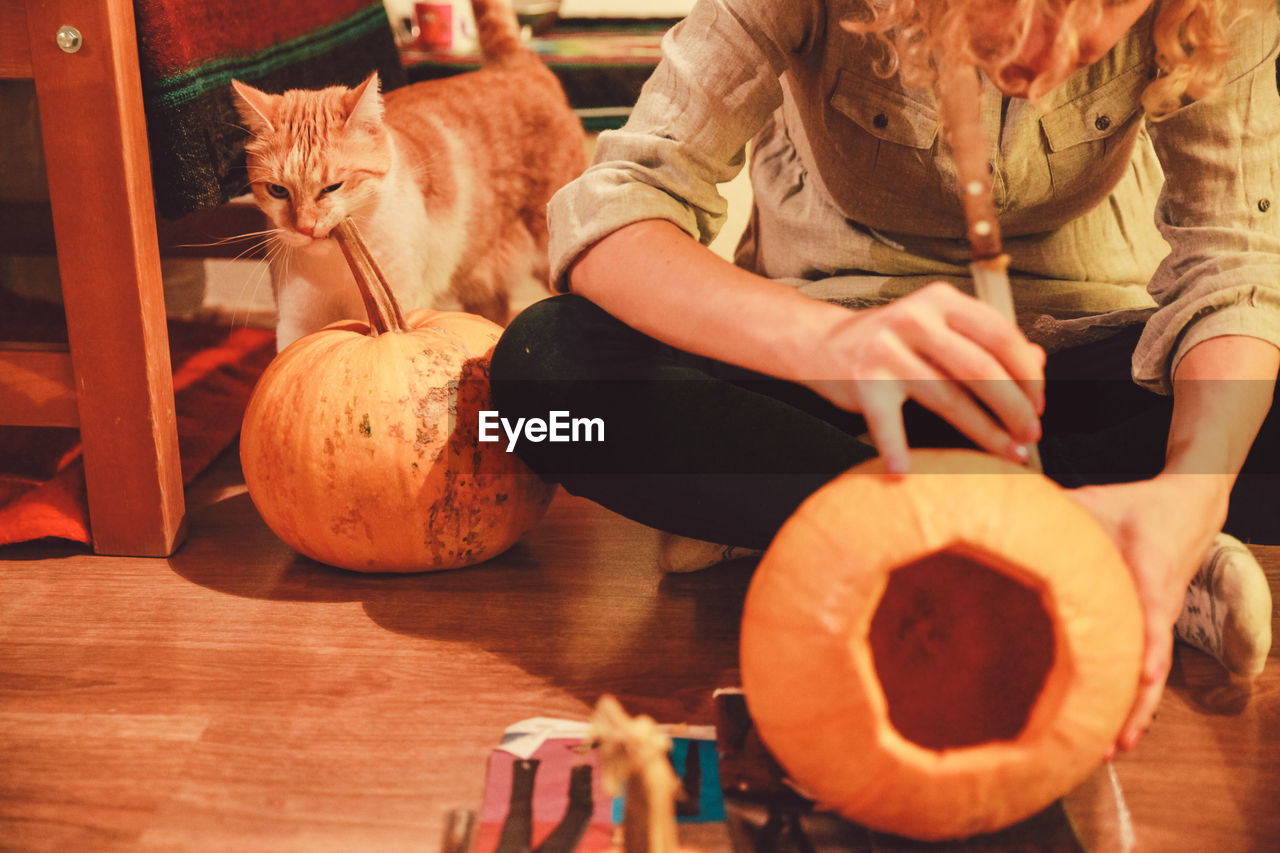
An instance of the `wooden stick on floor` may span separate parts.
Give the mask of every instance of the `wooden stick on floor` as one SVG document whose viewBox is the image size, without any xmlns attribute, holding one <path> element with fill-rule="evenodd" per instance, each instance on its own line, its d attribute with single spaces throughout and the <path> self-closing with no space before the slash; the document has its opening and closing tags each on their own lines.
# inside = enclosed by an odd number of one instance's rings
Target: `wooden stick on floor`
<svg viewBox="0 0 1280 853">
<path fill-rule="evenodd" d="M 623 834 L 623 850 L 627 853 L 677 853 L 678 847 L 674 801 L 682 786 L 668 759 L 671 743 L 652 718 L 646 716 L 630 717 L 614 697 L 606 695 L 599 700 L 590 722 L 590 734 L 599 749 L 606 791 L 614 795 L 625 789 L 625 804 Z"/>
</svg>

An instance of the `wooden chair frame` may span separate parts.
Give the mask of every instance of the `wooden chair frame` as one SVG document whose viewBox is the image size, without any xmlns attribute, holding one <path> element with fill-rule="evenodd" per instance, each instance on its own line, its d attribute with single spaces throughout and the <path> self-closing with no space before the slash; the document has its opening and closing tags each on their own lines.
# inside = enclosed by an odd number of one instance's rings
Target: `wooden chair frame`
<svg viewBox="0 0 1280 853">
<path fill-rule="evenodd" d="M 50 199 L 69 341 L 66 352 L 47 346 L 0 344 L 0 424 L 80 427 L 93 545 L 96 553 L 137 556 L 168 556 L 180 545 L 186 523 L 156 223 L 132 3 L 127 0 L 0 0 L 0 79 L 34 79 L 47 164 Z M 59 29 L 70 26 L 80 33 L 79 49 L 70 52 L 59 44 Z"/>
</svg>

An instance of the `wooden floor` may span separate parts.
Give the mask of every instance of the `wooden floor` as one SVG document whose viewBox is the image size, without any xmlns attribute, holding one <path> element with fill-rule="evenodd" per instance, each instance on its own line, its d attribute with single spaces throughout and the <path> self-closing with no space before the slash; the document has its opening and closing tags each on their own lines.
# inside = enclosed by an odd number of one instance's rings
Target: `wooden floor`
<svg viewBox="0 0 1280 853">
<path fill-rule="evenodd" d="M 190 490 L 190 540 L 172 560 L 131 560 L 89 556 L 79 549 L 50 544 L 0 548 L 0 848 L 7 850 L 438 850 L 448 809 L 479 806 L 486 756 L 507 724 L 534 715 L 584 716 L 601 692 L 618 694 L 629 708 L 668 721 L 711 722 L 711 690 L 736 683 L 737 619 L 751 569 L 749 560 L 690 575 L 661 576 L 655 565 L 655 533 L 562 493 L 542 525 L 516 549 L 480 568 L 421 576 L 363 576 L 332 570 L 294 555 L 265 528 L 250 503 L 233 452 Z M 1117 761 L 1142 851 L 1276 851 L 1280 846 L 1280 665 L 1274 661 L 1247 703 L 1223 693 L 1216 663 L 1181 646 L 1156 725 L 1136 751 Z M 1113 800 L 1102 770 L 1066 800 L 1069 813 L 1092 850 L 1118 849 Z M 1280 548 L 1259 549 L 1274 587 L 1280 590 Z M 728 836 L 712 830 L 693 839 L 705 849 L 726 849 Z"/>
</svg>

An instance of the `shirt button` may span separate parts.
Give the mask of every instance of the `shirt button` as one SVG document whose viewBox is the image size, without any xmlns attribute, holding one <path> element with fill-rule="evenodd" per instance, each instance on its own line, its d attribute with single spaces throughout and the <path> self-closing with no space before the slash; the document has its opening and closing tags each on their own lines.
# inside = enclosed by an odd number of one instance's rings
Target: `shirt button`
<svg viewBox="0 0 1280 853">
<path fill-rule="evenodd" d="M 875 115 L 872 120 L 874 127 L 881 129 L 885 128 L 888 124 L 888 120 L 886 115 L 882 113 Z"/>
<path fill-rule="evenodd" d="M 1271 204 L 1271 200 L 1263 198 L 1259 201 L 1257 206 L 1260 211 L 1266 213 L 1270 208 Z"/>
<path fill-rule="evenodd" d="M 1110 127 L 1111 123 L 1109 116 L 1105 115 L 1099 115 L 1095 120 L 1094 124 L 1097 130 L 1101 131 L 1105 131 Z"/>
</svg>

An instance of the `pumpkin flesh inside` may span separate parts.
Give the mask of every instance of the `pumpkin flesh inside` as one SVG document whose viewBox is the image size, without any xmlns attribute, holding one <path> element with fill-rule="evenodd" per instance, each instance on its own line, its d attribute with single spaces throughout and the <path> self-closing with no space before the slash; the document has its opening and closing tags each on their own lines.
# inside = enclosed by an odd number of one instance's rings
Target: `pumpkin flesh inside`
<svg viewBox="0 0 1280 853">
<path fill-rule="evenodd" d="M 1015 741 L 1024 729 L 1054 664 L 1055 631 L 1041 593 L 1001 568 L 997 559 L 960 546 L 937 551 L 892 570 L 870 624 L 868 639 L 876 674 L 885 698 L 889 722 L 904 739 L 931 750 L 959 749 L 996 741 Z"/>
</svg>

